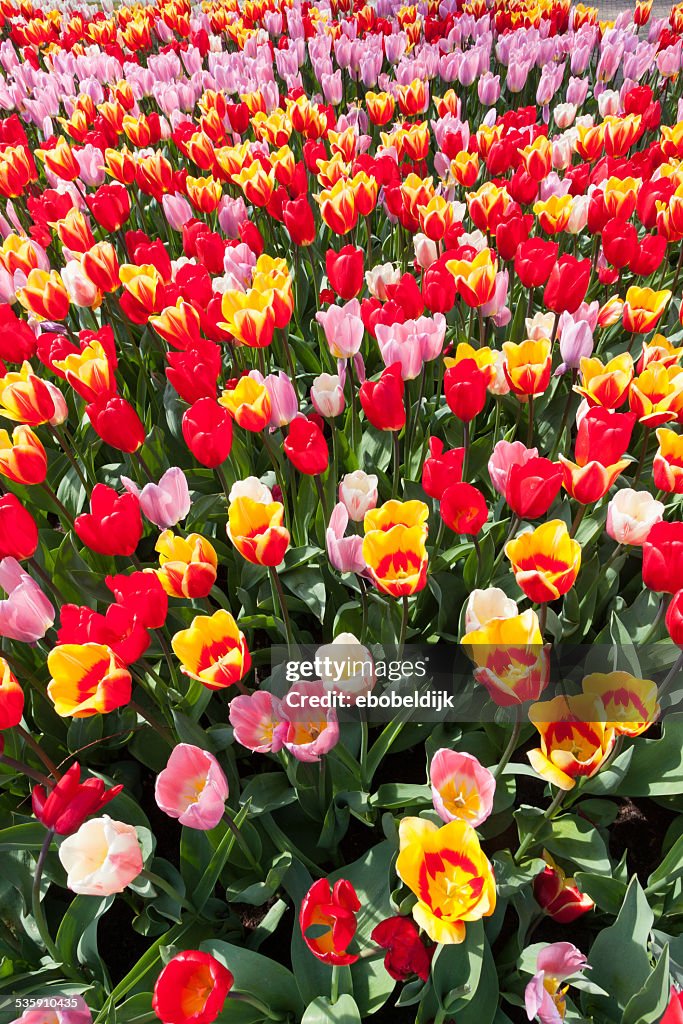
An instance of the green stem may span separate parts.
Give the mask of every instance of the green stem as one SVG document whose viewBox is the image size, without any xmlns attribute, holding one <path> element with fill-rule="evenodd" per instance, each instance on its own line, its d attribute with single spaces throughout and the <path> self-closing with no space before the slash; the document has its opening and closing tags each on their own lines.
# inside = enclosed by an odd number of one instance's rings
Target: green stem
<svg viewBox="0 0 683 1024">
<path fill-rule="evenodd" d="M 235 839 L 238 845 L 248 861 L 251 867 L 262 877 L 262 872 L 261 867 L 251 851 L 246 839 L 230 813 L 226 808 L 222 817 Z"/>
<path fill-rule="evenodd" d="M 518 721 L 514 723 L 511 735 L 499 762 L 492 772 L 494 779 L 498 779 L 509 762 L 517 746 L 521 730 L 521 722 Z"/>
<path fill-rule="evenodd" d="M 330 1001 L 333 1006 L 339 1000 L 339 985 L 340 981 L 339 972 L 339 967 L 335 964 L 332 968 L 331 981 Z"/>
<path fill-rule="evenodd" d="M 404 595 L 402 599 L 402 614 L 398 648 L 398 658 L 402 660 L 407 632 L 409 613 L 409 599 L 407 595 Z"/>
<path fill-rule="evenodd" d="M 45 949 L 56 963 L 61 963 L 61 959 L 55 943 L 50 935 L 41 900 L 41 881 L 45 863 L 54 834 L 54 830 L 47 830 L 37 861 L 32 887 L 32 913 Z"/>
<path fill-rule="evenodd" d="M 278 601 L 283 622 L 285 626 L 288 648 L 294 647 L 294 639 L 290 617 L 288 612 L 286 599 L 279 576 L 274 567 L 270 566 L 269 569 L 271 579 Z"/>
<path fill-rule="evenodd" d="M 533 843 L 537 833 L 541 825 L 546 822 L 552 820 L 559 809 L 566 794 L 566 791 L 558 789 L 557 793 L 543 816 L 529 832 L 525 837 L 513 859 L 517 865 L 522 857 Z"/>
</svg>

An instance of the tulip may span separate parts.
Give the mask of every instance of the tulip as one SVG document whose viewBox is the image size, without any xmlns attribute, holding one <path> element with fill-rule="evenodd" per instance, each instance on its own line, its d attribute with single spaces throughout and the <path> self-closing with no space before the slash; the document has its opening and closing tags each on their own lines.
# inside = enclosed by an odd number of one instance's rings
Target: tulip
<svg viewBox="0 0 683 1024">
<path fill-rule="evenodd" d="M 563 313 L 560 319 L 560 352 L 563 360 L 562 365 L 557 372 L 564 372 L 568 369 L 578 369 L 582 359 L 590 357 L 594 346 L 593 332 L 589 323 L 584 320 L 574 321 L 568 313 Z"/>
<path fill-rule="evenodd" d="M 284 724 L 281 735 L 283 746 L 298 760 L 305 763 L 314 763 L 320 761 L 321 755 L 328 753 L 339 742 L 339 726 L 335 710 L 332 706 L 317 713 L 316 708 L 323 708 L 321 702 L 326 692 L 321 681 L 296 683 L 282 699 L 281 706 Z"/>
<path fill-rule="evenodd" d="M 343 375 L 322 373 L 313 380 L 310 391 L 311 401 L 316 411 L 325 418 L 334 418 L 342 413 L 345 407 L 345 402 L 343 384 Z"/>
<path fill-rule="evenodd" d="M 472 755 L 440 747 L 435 753 L 431 761 L 429 773 L 434 807 L 440 818 L 445 822 L 463 820 L 475 828 L 484 822 L 491 814 L 496 785 L 493 774 Z"/>
<path fill-rule="evenodd" d="M 444 442 L 435 437 L 429 437 L 429 454 L 423 463 L 422 474 L 422 485 L 426 494 L 433 498 L 440 500 L 448 486 L 461 481 L 465 450 L 464 448 L 457 448 L 444 451 Z"/>
<path fill-rule="evenodd" d="M 574 389 L 586 398 L 590 405 L 600 405 L 609 409 L 617 409 L 624 401 L 628 394 L 634 371 L 633 360 L 629 353 L 624 353 L 603 364 L 598 358 L 583 358 L 580 362 L 580 384 Z"/>
<path fill-rule="evenodd" d="M 146 435 L 144 426 L 133 406 L 120 396 L 107 393 L 87 405 L 85 411 L 92 426 L 98 436 L 107 444 L 123 452 L 132 453 L 138 450 L 144 442 Z"/>
<path fill-rule="evenodd" d="M 179 820 L 180 824 L 196 830 L 207 831 L 216 827 L 222 819 L 229 791 L 227 779 L 215 757 L 207 751 L 187 743 L 180 743 L 174 747 L 165 767 L 157 777 L 155 785 L 155 800 L 160 809 L 172 818 Z"/>
<path fill-rule="evenodd" d="M 25 643 L 34 643 L 44 637 L 48 629 L 53 625 L 55 617 L 55 609 L 32 577 L 25 572 L 18 561 L 13 557 L 5 557 L 0 562 L 0 586 L 9 596 L 0 602 L 0 636 Z"/>
<path fill-rule="evenodd" d="M 11 557 L 19 561 L 33 557 L 38 545 L 38 528 L 31 514 L 22 504 L 14 494 L 9 493 L 0 497 L 0 559 Z"/>
<path fill-rule="evenodd" d="M 360 315 L 361 309 L 360 302 L 356 298 L 352 298 L 342 306 L 333 305 L 326 311 L 319 311 L 316 315 L 316 319 L 322 326 L 331 355 L 338 359 L 345 359 L 353 357 L 360 349 L 363 339 L 365 327 Z"/>
<path fill-rule="evenodd" d="M 504 494 L 505 500 L 514 513 L 521 519 L 535 519 L 545 515 L 559 493 L 562 485 L 562 471 L 560 466 L 548 459 L 532 457 L 521 463 L 511 465 L 507 476 Z"/>
<path fill-rule="evenodd" d="M 244 635 L 239 629 L 232 615 L 224 609 L 220 609 L 210 616 L 196 616 L 188 629 L 182 630 L 175 634 L 172 640 L 173 651 L 180 661 L 183 673 L 202 682 L 209 690 L 222 689 L 240 682 L 250 669 L 251 659 Z"/>
<path fill-rule="evenodd" d="M 500 588 L 494 587 L 483 589 L 475 589 L 470 593 L 465 612 L 465 629 L 466 633 L 481 629 L 494 619 L 514 617 L 518 615 L 517 603 L 506 595 Z"/>
<path fill-rule="evenodd" d="M 561 695 L 549 701 L 534 704 L 529 710 L 529 718 L 539 732 L 540 746 L 529 751 L 527 755 L 533 768 L 545 780 L 563 791 L 571 790 L 579 777 L 591 777 L 597 773 L 611 752 L 616 740 L 615 729 L 608 724 L 605 709 L 600 699 L 589 694 L 581 694 L 570 696 Z"/>
<path fill-rule="evenodd" d="M 371 578 L 380 591 L 395 597 L 409 596 L 424 588 L 426 583 L 427 557 L 426 546 L 428 507 L 421 501 L 400 502 L 392 499 L 379 508 L 373 509 L 366 513 L 364 524 L 365 533 L 362 550 Z"/>
<path fill-rule="evenodd" d="M 629 393 L 629 406 L 642 425 L 652 428 L 677 419 L 683 416 L 683 370 L 675 365 L 669 367 L 657 362 L 652 362 L 636 377 L 631 382 Z"/>
<path fill-rule="evenodd" d="M 459 535 L 477 535 L 488 518 L 488 509 L 484 495 L 473 485 L 463 482 L 457 482 L 449 485 L 444 491 L 440 500 L 439 510 L 442 519 L 449 528 Z"/>
<path fill-rule="evenodd" d="M 581 563 L 581 548 L 577 541 L 570 537 L 566 526 L 562 520 L 551 520 L 532 531 L 523 533 L 517 538 L 509 541 L 505 547 L 505 553 L 511 563 L 517 583 L 529 599 L 538 603 L 553 601 L 567 592 L 574 585 Z"/>
<path fill-rule="evenodd" d="M 271 431 L 289 424 L 298 415 L 298 398 L 290 377 L 281 370 L 277 373 L 266 376 L 263 381 L 268 392 L 271 406 L 271 413 L 269 425 Z"/>
<path fill-rule="evenodd" d="M 505 358 L 504 371 L 512 392 L 522 400 L 542 394 L 549 385 L 552 359 L 550 339 L 543 338 L 537 341 L 527 340 L 519 344 L 504 342 L 503 349 Z"/>
<path fill-rule="evenodd" d="M 134 482 L 123 475 L 121 480 L 127 492 L 134 495 L 138 498 L 141 510 L 148 520 L 163 530 L 174 526 L 188 515 L 191 505 L 191 500 L 185 475 L 179 467 L 172 467 L 162 475 L 158 484 L 149 482 L 140 490 Z"/>
<path fill-rule="evenodd" d="M 661 1019 L 660 1024 L 681 1024 L 683 1021 L 683 994 L 672 985 L 670 989 L 670 999 L 665 1014 Z"/>
<path fill-rule="evenodd" d="M 90 500 L 90 512 L 79 515 L 75 521 L 75 531 L 82 543 L 92 550 L 100 554 L 129 556 L 134 553 L 142 536 L 143 530 L 139 500 L 135 494 L 118 495 L 114 489 L 98 482 L 93 489 Z"/>
<path fill-rule="evenodd" d="M 548 241 L 538 238 L 532 238 L 521 242 L 514 256 L 514 263 L 515 271 L 525 288 L 534 288 L 546 283 L 557 260 L 558 244 L 552 241 Z"/>
<path fill-rule="evenodd" d="M 165 530 L 159 537 L 154 549 L 159 553 L 160 568 L 156 573 L 165 592 L 171 597 L 202 598 L 207 596 L 216 580 L 217 570 L 217 554 L 210 542 L 200 535 L 193 533 L 184 538 L 173 534 L 171 530 Z"/>
<path fill-rule="evenodd" d="M 627 290 L 623 311 L 623 325 L 625 330 L 634 333 L 647 333 L 654 329 L 662 315 L 671 297 L 672 293 L 666 290 L 656 292 L 649 288 L 640 288 L 633 286 Z"/>
<path fill-rule="evenodd" d="M 115 363 L 102 343 L 98 338 L 93 337 L 79 352 L 70 354 L 64 359 L 55 361 L 54 367 L 63 373 L 67 381 L 85 401 L 91 403 L 113 394 L 117 390 L 114 375 Z"/>
<path fill-rule="evenodd" d="M 326 531 L 326 546 L 329 559 L 334 568 L 341 572 L 347 572 L 362 573 L 367 567 L 362 552 L 363 539 L 358 536 L 345 537 L 349 519 L 349 515 L 345 505 L 340 502 L 333 509 Z"/>
<path fill-rule="evenodd" d="M 652 526 L 643 545 L 643 561 L 642 570 L 643 582 L 646 587 L 656 592 L 673 594 L 679 589 L 683 571 L 683 523 L 658 522 Z"/>
<path fill-rule="evenodd" d="M 573 498 L 584 505 L 593 503 L 604 497 L 619 475 L 629 464 L 629 460 L 621 458 L 629 443 L 635 420 L 633 414 L 620 414 L 597 406 L 588 410 L 579 425 L 575 448 L 576 464 L 561 455 L 564 488 Z"/>
<path fill-rule="evenodd" d="M 0 412 L 5 418 L 31 426 L 35 426 L 53 420 L 56 414 L 55 397 L 61 395 L 57 388 L 49 386 L 32 372 L 31 363 L 23 362 L 20 372 L 9 372 L 0 378 Z"/>
<path fill-rule="evenodd" d="M 630 488 L 620 488 L 608 504 L 606 528 L 608 535 L 620 544 L 638 546 L 642 546 L 646 540 L 652 527 L 664 519 L 665 506 L 647 491 L 636 491 Z"/>
<path fill-rule="evenodd" d="M 564 872 L 553 860 L 545 850 L 543 856 L 546 863 L 545 869 L 534 879 L 533 890 L 535 900 L 552 920 L 561 925 L 570 924 L 581 916 L 595 907 L 594 901 L 587 895 L 580 892 L 573 878 L 567 878 Z"/>
<path fill-rule="evenodd" d="M 575 946 L 567 942 L 557 942 L 543 948 L 538 954 L 536 962 L 537 972 L 525 988 L 525 1006 L 528 1019 L 533 1020 L 536 1016 L 542 1024 L 562 1024 L 566 1007 L 564 994 L 567 988 L 560 988 L 563 981 L 584 969 L 587 959 Z"/>
<path fill-rule="evenodd" d="M 196 950 L 186 950 L 178 953 L 167 962 L 156 979 L 152 1000 L 153 1011 L 163 1024 L 212 1024 L 221 1013 L 227 996 L 234 983 L 233 974 L 210 954 Z"/>
<path fill-rule="evenodd" d="M 410 380 L 415 378 L 422 372 L 423 364 L 438 357 L 443 347 L 445 335 L 446 322 L 443 314 L 438 313 L 432 318 L 426 317 L 388 325 L 378 323 L 375 333 L 385 367 L 389 367 L 398 363 L 401 367 L 402 380 Z"/>
<path fill-rule="evenodd" d="M 486 402 L 487 390 L 487 377 L 481 370 L 474 359 L 464 359 L 446 370 L 444 376 L 444 391 L 447 403 L 450 409 L 457 418 L 463 422 L 468 423 L 482 411 Z"/>
<path fill-rule="evenodd" d="M 662 428 L 656 431 L 659 446 L 653 462 L 653 477 L 655 488 L 670 493 L 683 493 L 683 438 L 672 430 Z M 0 510 L 2 505 L 0 500 Z"/>
<path fill-rule="evenodd" d="M 558 315 L 565 311 L 572 313 L 576 311 L 583 301 L 587 291 L 591 273 L 591 261 L 587 259 L 578 260 L 570 255 L 562 255 L 552 268 L 544 291 L 543 300 L 544 305 Z"/>
<path fill-rule="evenodd" d="M 532 608 L 520 614 L 516 610 L 513 614 L 493 618 L 467 632 L 461 641 L 476 665 L 474 672 L 475 680 L 485 686 L 492 700 L 500 707 L 513 706 L 539 697 L 548 684 L 550 668 L 548 654 L 544 648 L 538 617 Z"/>
<path fill-rule="evenodd" d="M 353 885 L 345 879 L 338 879 L 332 888 L 327 878 L 319 878 L 310 888 L 302 900 L 299 912 L 299 924 L 304 941 L 311 953 L 324 963 L 335 966 L 352 964 L 358 960 L 358 956 L 347 951 L 355 935 L 357 923 L 355 917 L 361 906 Z M 315 929 L 315 936 L 307 935 L 309 929 Z"/>
<path fill-rule="evenodd" d="M 400 916 L 394 916 L 383 921 L 376 925 L 371 934 L 371 940 L 387 951 L 384 960 L 384 966 L 389 975 L 394 979 L 402 982 L 408 980 L 413 973 L 426 983 L 428 979 L 434 947 L 427 949 L 421 940 L 417 926 L 410 919 Z"/>
<path fill-rule="evenodd" d="M 405 387 L 399 362 L 384 369 L 377 381 L 364 381 L 359 390 L 359 397 L 364 413 L 372 425 L 379 430 L 400 431 L 406 424 L 406 415 L 404 396 Z"/>
<path fill-rule="evenodd" d="M 362 289 L 364 277 L 364 253 L 362 249 L 347 244 L 337 254 L 331 249 L 327 250 L 325 259 L 326 273 L 330 286 L 341 299 L 346 300 L 353 299 Z"/>
<path fill-rule="evenodd" d="M 683 648 L 683 589 L 677 592 L 672 599 L 667 609 L 665 620 L 666 627 L 673 642 Z M 0 696 L 2 692 L 0 689 Z"/>
<path fill-rule="evenodd" d="M 279 701 L 269 691 L 261 690 L 251 694 L 239 695 L 232 698 L 229 708 L 229 719 L 237 742 L 254 752 L 264 753 L 271 752 L 275 753 L 282 749 L 283 733 L 289 728 L 283 717 Z"/>
<path fill-rule="evenodd" d="M 658 718 L 661 710 L 657 700 L 657 684 L 653 681 L 635 677 L 628 672 L 614 671 L 607 673 L 592 673 L 582 679 L 582 688 L 584 693 L 599 699 L 604 707 L 607 723 L 617 734 L 633 737 L 640 735 Z"/>
<path fill-rule="evenodd" d="M 327 470 L 329 462 L 329 455 L 327 443 L 319 426 L 312 420 L 300 414 L 292 420 L 287 437 L 284 442 L 284 451 L 287 457 L 296 469 L 305 474 L 317 477 Z"/>
<path fill-rule="evenodd" d="M 44 447 L 37 436 L 29 426 L 21 425 L 14 429 L 11 438 L 6 430 L 0 430 L 0 474 L 13 482 L 26 485 L 43 483 L 47 474 L 47 458 Z"/>
<path fill-rule="evenodd" d="M 424 819 L 406 816 L 399 824 L 399 853 L 395 868 L 401 880 L 418 896 L 412 911 L 415 922 L 435 942 L 448 944 L 464 942 L 466 934 L 466 922 L 479 920 L 494 913 L 496 902 L 496 889 L 491 865 L 482 851 L 475 830 L 464 821 L 452 821 L 440 827 Z"/>
<path fill-rule="evenodd" d="M 116 821 L 105 815 L 83 823 L 75 833 L 67 837 L 61 844 L 58 852 L 61 863 L 67 873 L 67 886 L 71 891 L 79 894 L 106 897 L 123 891 L 143 870 L 142 852 L 136 829 L 133 825 Z"/>
<path fill-rule="evenodd" d="M 92 777 L 81 783 L 81 766 L 75 761 L 61 778 L 57 781 L 48 793 L 43 785 L 34 786 L 32 793 L 32 808 L 34 816 L 48 829 L 66 837 L 76 832 L 87 818 L 99 811 L 123 790 L 123 784 L 107 789 L 101 779 Z"/>
<path fill-rule="evenodd" d="M 17 291 L 17 297 L 24 308 L 35 317 L 42 320 L 57 321 L 62 321 L 68 316 L 70 305 L 69 295 L 60 274 L 55 270 L 48 271 L 34 267 L 28 275 L 25 285 Z"/>
<path fill-rule="evenodd" d="M 283 525 L 284 515 L 284 506 L 278 502 L 263 503 L 243 495 L 231 501 L 228 511 L 228 536 L 241 555 L 251 563 L 276 567 L 282 563 L 290 541 L 290 534 Z"/>
<path fill-rule="evenodd" d="M 120 658 L 106 645 L 95 643 L 62 644 L 54 648 L 48 655 L 47 664 L 52 678 L 48 686 L 48 695 L 54 704 L 56 713 L 62 717 L 86 718 L 96 714 L 104 714 L 128 704 L 131 698 L 131 676 Z"/>
<path fill-rule="evenodd" d="M 10 668 L 8 662 L 0 656 L 0 731 L 12 728 L 20 724 L 23 716 L 24 704 L 24 696 L 22 688 Z"/>
<path fill-rule="evenodd" d="M 497 261 L 489 248 L 485 248 L 475 256 L 473 260 L 447 260 L 446 265 L 447 270 L 453 275 L 459 293 L 467 305 L 475 308 L 483 306 L 490 302 L 494 295 L 496 283 Z"/>
<path fill-rule="evenodd" d="M 227 409 L 234 421 L 241 427 L 252 432 L 259 432 L 270 422 L 272 407 L 269 392 L 258 371 L 253 371 L 247 376 L 241 377 L 234 388 L 224 390 L 218 402 Z"/>
<path fill-rule="evenodd" d="M 357 470 L 345 475 L 340 481 L 338 494 L 339 500 L 346 508 L 352 521 L 357 522 L 362 522 L 367 511 L 375 508 L 378 500 L 378 477 L 373 474 L 367 474 L 361 470 Z"/>
<path fill-rule="evenodd" d="M 194 456 L 202 465 L 212 468 L 222 465 L 230 454 L 233 434 L 232 418 L 228 410 L 211 397 L 199 398 L 183 415 L 182 424 L 182 433 L 186 444 Z"/>
</svg>

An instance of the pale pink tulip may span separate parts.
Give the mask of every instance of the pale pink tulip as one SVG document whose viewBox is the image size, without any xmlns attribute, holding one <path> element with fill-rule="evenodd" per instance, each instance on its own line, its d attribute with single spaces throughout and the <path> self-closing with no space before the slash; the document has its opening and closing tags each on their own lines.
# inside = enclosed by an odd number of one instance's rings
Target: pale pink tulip
<svg viewBox="0 0 683 1024">
<path fill-rule="evenodd" d="M 376 507 L 378 499 L 378 477 L 373 474 L 367 474 L 360 469 L 344 476 L 340 482 L 338 495 L 340 500 L 347 509 L 350 519 L 356 522 L 362 522 L 367 511 Z"/>
<path fill-rule="evenodd" d="M 430 766 L 430 777 L 433 805 L 440 818 L 445 822 L 456 820 L 462 820 L 475 827 L 483 823 L 491 814 L 496 785 L 495 778 L 487 768 L 481 765 L 477 758 L 467 753 L 442 748 L 436 751 Z"/>
<path fill-rule="evenodd" d="M 146 518 L 161 529 L 169 529 L 185 518 L 189 512 L 191 505 L 191 500 L 185 475 L 179 467 L 171 467 L 161 477 L 158 484 L 149 482 L 140 490 L 134 481 L 126 477 L 121 477 L 122 484 L 128 492 L 138 496 L 141 509 Z"/>
<path fill-rule="evenodd" d="M 319 705 L 326 693 L 321 681 L 298 682 L 293 685 L 282 700 L 282 708 L 287 727 L 282 735 L 284 746 L 297 760 L 308 763 L 318 762 L 321 756 L 331 750 L 339 741 L 339 726 L 336 713 L 333 707 L 327 708 Z"/>
<path fill-rule="evenodd" d="M 340 502 L 336 504 L 332 512 L 326 532 L 326 546 L 329 559 L 334 568 L 341 572 L 362 573 L 366 568 L 366 563 L 362 553 L 362 537 L 355 535 L 346 538 L 345 534 L 349 519 L 349 514 L 344 504 Z"/>
<path fill-rule="evenodd" d="M 73 892 L 84 895 L 107 896 L 122 892 L 143 870 L 142 852 L 136 829 L 133 825 L 112 820 L 108 815 L 86 821 L 73 835 L 63 840 L 59 848 L 59 858 L 67 874 L 67 886 Z"/>
<path fill-rule="evenodd" d="M 229 791 L 226 777 L 216 758 L 209 752 L 190 744 L 180 743 L 173 750 L 165 768 L 157 777 L 155 788 L 155 799 L 161 810 L 184 825 L 197 830 L 205 831 L 215 828 L 222 818 Z"/>
<path fill-rule="evenodd" d="M 42 638 L 55 621 L 55 609 L 38 585 L 14 557 L 6 557 L 0 561 L 0 586 L 9 596 L 0 602 L 0 636 L 26 643 L 33 643 Z"/>
</svg>

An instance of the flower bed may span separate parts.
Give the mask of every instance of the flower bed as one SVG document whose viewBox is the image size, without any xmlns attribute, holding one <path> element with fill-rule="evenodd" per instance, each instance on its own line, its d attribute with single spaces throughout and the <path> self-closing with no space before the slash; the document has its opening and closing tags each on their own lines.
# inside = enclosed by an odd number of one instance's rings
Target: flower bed
<svg viewBox="0 0 683 1024">
<path fill-rule="evenodd" d="M 161 0 L 149 5 L 43 7 L 1 4 L 0 234 L 0 484 L 0 808 L 0 1020 L 36 1024 L 382 1022 L 673 1024 L 683 1018 L 683 721 L 677 710 L 683 663 L 683 341 L 683 195 L 682 4 L 658 20 L 642 0 L 608 24 L 592 8 L 561 2 L 310 3 Z"/>
</svg>

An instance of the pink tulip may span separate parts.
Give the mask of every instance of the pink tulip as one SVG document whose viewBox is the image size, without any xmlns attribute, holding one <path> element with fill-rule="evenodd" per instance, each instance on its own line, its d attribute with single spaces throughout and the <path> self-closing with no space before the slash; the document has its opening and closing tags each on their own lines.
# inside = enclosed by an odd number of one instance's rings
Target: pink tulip
<svg viewBox="0 0 683 1024">
<path fill-rule="evenodd" d="M 491 814 L 496 785 L 494 775 L 473 756 L 467 753 L 442 748 L 436 751 L 430 766 L 430 777 L 433 805 L 440 818 L 445 822 L 456 820 L 462 820 L 475 827 L 483 823 Z"/>
<path fill-rule="evenodd" d="M 162 204 L 165 216 L 168 223 L 172 230 L 180 232 L 193 215 L 192 209 L 187 199 L 179 193 L 172 194 L 165 194 L 162 198 Z"/>
<path fill-rule="evenodd" d="M 271 431 L 289 424 L 297 415 L 299 411 L 298 401 L 295 389 L 289 376 L 281 370 L 275 374 L 270 374 L 262 380 L 268 392 L 271 403 L 271 417 L 269 425 Z"/>
<path fill-rule="evenodd" d="M 171 467 L 161 477 L 158 484 L 149 482 L 140 490 L 133 480 L 122 476 L 121 480 L 126 490 L 139 498 L 141 510 L 147 519 L 161 529 L 169 529 L 185 518 L 189 512 L 191 505 L 191 500 L 185 475 L 179 467 Z"/>
<path fill-rule="evenodd" d="M 537 972 L 525 988 L 525 1004 L 527 1015 L 530 1021 L 537 1017 L 541 1024 L 562 1024 L 564 1015 L 554 997 L 562 998 L 559 990 L 561 982 L 586 968 L 587 958 L 570 942 L 558 942 L 547 946 L 539 952 L 537 959 Z"/>
<path fill-rule="evenodd" d="M 324 373 L 315 378 L 311 386 L 310 395 L 313 406 L 320 415 L 326 418 L 333 418 L 341 414 L 345 407 L 345 401 L 342 375 Z"/>
<path fill-rule="evenodd" d="M 223 816 L 225 804 L 229 792 L 227 780 L 217 760 L 211 753 L 190 744 L 180 743 L 173 750 L 165 768 L 157 777 L 155 788 L 155 797 L 158 807 L 172 818 L 178 819 L 181 824 L 193 829 L 205 831 L 215 828 Z"/>
<path fill-rule="evenodd" d="M 378 477 L 373 474 L 367 474 L 360 469 L 344 476 L 340 482 L 338 494 L 339 500 L 346 508 L 351 519 L 355 522 L 362 522 L 367 511 L 376 507 L 378 500 Z"/>
<path fill-rule="evenodd" d="M 316 314 L 316 318 L 323 328 L 330 352 L 335 358 L 346 359 L 356 355 L 361 347 L 365 329 L 360 314 L 360 301 L 355 298 L 350 300 L 341 306 L 333 305 L 326 311 L 320 311 Z"/>
<path fill-rule="evenodd" d="M 73 892 L 84 895 L 107 896 L 121 892 L 143 871 L 143 857 L 136 829 L 133 825 L 112 820 L 108 815 L 86 821 L 73 835 L 63 840 L 59 848 L 59 858 L 67 874 L 67 886 Z"/>
<path fill-rule="evenodd" d="M 276 753 L 282 748 L 283 732 L 287 730 L 279 701 L 268 691 L 262 690 L 249 694 L 236 696 L 230 702 L 229 719 L 233 728 L 235 739 L 241 744 L 253 752 L 266 753 Z"/>
<path fill-rule="evenodd" d="M 432 317 L 422 316 L 417 319 L 388 325 L 378 324 L 376 328 L 376 337 L 385 366 L 390 366 L 398 362 L 401 366 L 401 373 L 403 380 L 414 380 L 421 372 L 424 362 L 433 360 L 441 353 L 444 343 L 446 322 L 443 314 L 437 313 Z"/>
<path fill-rule="evenodd" d="M 345 505 L 341 502 L 336 504 L 332 512 L 326 532 L 326 542 L 328 557 L 334 568 L 341 572 L 362 573 L 366 568 L 366 563 L 362 553 L 362 537 L 355 535 L 346 538 L 345 534 L 349 520 L 349 515 Z"/>
<path fill-rule="evenodd" d="M 7 599 L 0 601 L 0 636 L 26 643 L 33 643 L 44 637 L 47 630 L 53 625 L 55 618 L 55 610 L 38 585 L 14 557 L 6 557 L 0 561 L 0 586 L 8 595 Z"/>
<path fill-rule="evenodd" d="M 284 746 L 297 760 L 308 763 L 318 762 L 321 756 L 333 748 L 339 740 L 339 726 L 335 709 L 322 707 L 320 703 L 326 692 L 321 681 L 295 683 L 282 700 L 282 709 L 286 724 L 282 737 Z"/>
<path fill-rule="evenodd" d="M 10 1024 L 92 1024 L 92 1015 L 82 997 L 71 995 L 67 998 L 74 1006 L 68 1009 L 51 1009 L 27 1010 Z"/>
</svg>

